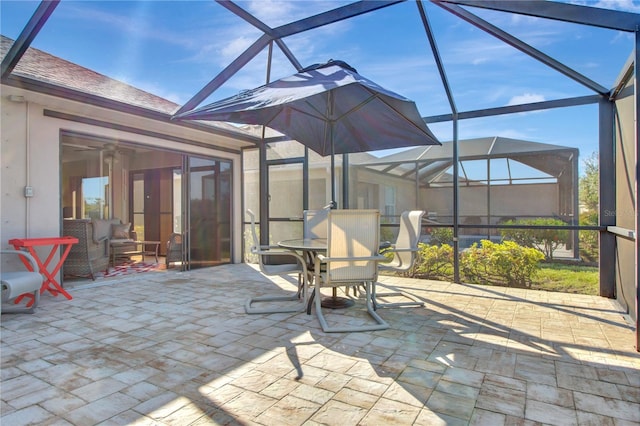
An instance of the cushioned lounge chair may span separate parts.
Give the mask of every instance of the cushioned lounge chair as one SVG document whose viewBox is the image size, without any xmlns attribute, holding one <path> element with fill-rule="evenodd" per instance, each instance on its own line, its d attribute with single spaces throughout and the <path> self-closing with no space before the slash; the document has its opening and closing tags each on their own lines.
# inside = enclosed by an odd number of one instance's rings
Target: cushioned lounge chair
<svg viewBox="0 0 640 426">
<path fill-rule="evenodd" d="M 0 254 L 4 257 L 10 255 L 21 256 L 29 262 L 33 271 L 27 270 L 24 266 L 14 271 L 6 271 L 4 264 L 0 273 L 1 289 L 1 300 L 2 304 L 0 309 L 2 313 L 34 313 L 40 299 L 40 291 L 43 281 L 43 276 L 38 272 L 39 268 L 35 259 L 28 253 L 22 251 L 1 249 Z M 16 305 L 14 302 L 20 295 L 29 293 L 33 296 L 33 302 L 29 302 L 30 306 L 20 305 Z"/>
</svg>

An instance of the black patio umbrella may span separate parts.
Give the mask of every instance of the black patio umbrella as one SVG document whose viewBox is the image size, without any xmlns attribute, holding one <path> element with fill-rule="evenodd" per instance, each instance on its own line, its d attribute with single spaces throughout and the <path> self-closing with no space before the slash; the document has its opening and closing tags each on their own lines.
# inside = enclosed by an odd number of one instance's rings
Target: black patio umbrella
<svg viewBox="0 0 640 426">
<path fill-rule="evenodd" d="M 332 197 L 335 202 L 333 155 L 414 146 L 440 144 L 421 118 L 414 102 L 382 87 L 357 73 L 355 69 L 344 62 L 332 60 L 324 64 L 315 64 L 293 75 L 253 89 L 244 91 L 223 100 L 177 115 L 176 119 L 221 121 L 268 126 L 305 145 L 322 156 L 332 155 Z"/>
</svg>

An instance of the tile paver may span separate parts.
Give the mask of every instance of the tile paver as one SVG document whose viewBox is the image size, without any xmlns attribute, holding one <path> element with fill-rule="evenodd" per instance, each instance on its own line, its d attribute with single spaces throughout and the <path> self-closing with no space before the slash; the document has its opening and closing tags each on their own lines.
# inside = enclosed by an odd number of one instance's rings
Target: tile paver
<svg viewBox="0 0 640 426">
<path fill-rule="evenodd" d="M 405 288 L 426 301 L 425 307 L 379 310 L 392 328 L 378 332 L 323 334 L 314 315 L 299 314 L 246 315 L 243 307 L 246 296 L 294 290 L 295 280 L 265 278 L 249 265 L 226 265 L 188 272 L 162 271 L 93 282 L 78 282 L 68 287 L 73 301 L 44 295 L 40 306 L 34 315 L 2 315 L 1 329 L 1 423 L 16 426 L 31 424 L 74 425 L 207 425 L 211 424 L 302 425 L 409 425 L 592 424 L 605 425 L 640 424 L 640 355 L 634 350 L 634 328 L 612 301 L 599 297 L 417 280 L 398 277 L 381 277 L 381 282 Z M 356 312 L 336 311 L 330 314 L 338 320 L 360 321 Z"/>
</svg>

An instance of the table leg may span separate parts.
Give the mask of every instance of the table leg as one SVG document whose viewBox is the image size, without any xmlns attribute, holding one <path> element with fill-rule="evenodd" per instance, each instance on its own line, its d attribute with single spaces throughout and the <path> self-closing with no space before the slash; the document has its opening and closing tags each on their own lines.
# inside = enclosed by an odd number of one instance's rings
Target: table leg
<svg viewBox="0 0 640 426">
<path fill-rule="evenodd" d="M 36 295 L 29 293 L 21 294 L 15 299 L 14 303 L 19 304 L 26 296 L 29 300 L 25 306 L 32 307 L 39 297 L 39 295 L 47 291 L 56 297 L 59 293 L 63 295 L 71 301 L 72 297 L 56 280 L 55 275 L 58 274 L 71 249 L 72 245 L 79 241 L 75 238 L 67 237 L 69 238 L 52 238 L 38 239 L 31 244 L 22 244 L 27 240 L 15 239 L 9 241 L 16 251 L 20 252 L 29 253 L 33 258 L 35 265 L 31 264 L 24 256 L 19 256 L 28 271 L 35 271 L 36 266 L 38 271 L 44 278 L 38 293 Z M 35 246 L 46 246 L 48 245 L 52 246 L 44 262 L 41 259 L 35 249 Z M 60 247 L 64 248 L 63 249 L 57 264 L 52 268 L 49 267 Z"/>
<path fill-rule="evenodd" d="M 45 276 L 45 280 L 44 280 L 39 293 L 42 294 L 46 291 L 49 291 L 52 295 L 56 296 L 61 293 L 63 295 L 69 300 L 73 299 L 71 295 L 63 289 L 61 285 L 56 281 L 55 276 L 59 271 L 71 248 L 71 244 L 67 244 L 63 253 L 60 257 L 57 265 L 49 272 L 48 267 L 56 252 L 60 244 L 56 244 L 51 249 L 44 263 L 40 259 L 33 247 L 29 247 L 29 253 L 34 257 L 39 268 L 39 272 Z M 17 304 L 22 296 L 22 295 L 15 299 Z M 28 270 L 32 270 L 29 266 Z"/>
</svg>

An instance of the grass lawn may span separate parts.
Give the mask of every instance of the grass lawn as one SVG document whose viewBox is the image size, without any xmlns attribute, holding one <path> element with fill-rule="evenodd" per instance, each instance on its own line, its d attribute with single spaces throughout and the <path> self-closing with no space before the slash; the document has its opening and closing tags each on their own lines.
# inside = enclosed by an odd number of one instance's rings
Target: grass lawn
<svg viewBox="0 0 640 426">
<path fill-rule="evenodd" d="M 541 290 L 581 294 L 594 295 L 599 295 L 599 273 L 597 267 L 574 265 L 543 263 L 537 276 L 531 288 Z"/>
</svg>

